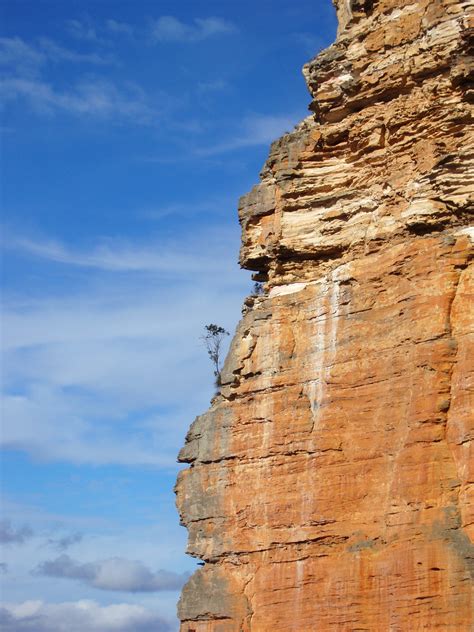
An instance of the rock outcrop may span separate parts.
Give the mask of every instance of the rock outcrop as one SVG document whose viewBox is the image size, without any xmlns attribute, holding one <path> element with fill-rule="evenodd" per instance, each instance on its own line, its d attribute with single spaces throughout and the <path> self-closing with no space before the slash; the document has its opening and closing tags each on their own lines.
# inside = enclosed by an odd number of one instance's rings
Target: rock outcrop
<svg viewBox="0 0 474 632">
<path fill-rule="evenodd" d="M 241 265 L 256 272 L 255 278 L 265 285 L 264 295 L 248 298 L 223 371 L 221 393 L 192 425 L 179 459 L 191 465 L 178 476 L 177 501 L 182 521 L 189 531 L 188 552 L 206 562 L 184 588 L 179 605 L 182 632 L 403 631 L 433 630 L 467 632 L 473 629 L 474 517 L 474 308 L 473 241 L 474 139 L 471 129 L 473 4 L 466 0 L 336 0 L 340 26 L 336 43 L 307 64 L 303 71 L 313 98 L 310 117 L 273 144 L 258 185 L 239 202 L 242 233 Z"/>
</svg>

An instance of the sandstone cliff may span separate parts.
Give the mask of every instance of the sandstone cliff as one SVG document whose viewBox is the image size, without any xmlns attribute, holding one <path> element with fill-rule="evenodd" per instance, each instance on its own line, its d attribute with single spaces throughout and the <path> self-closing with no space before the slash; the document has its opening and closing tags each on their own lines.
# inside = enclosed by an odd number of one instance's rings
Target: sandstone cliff
<svg viewBox="0 0 474 632">
<path fill-rule="evenodd" d="M 303 70 L 312 98 L 312 115 L 273 145 L 257 186 L 240 200 L 241 266 L 255 271 L 265 286 L 265 295 L 248 300 L 223 371 L 222 393 L 191 427 L 179 459 L 189 465 L 177 482 L 177 502 L 182 521 L 189 531 L 189 552 L 206 562 L 184 588 L 178 609 L 183 632 L 393 631 L 444 630 L 467 632 L 473 629 L 474 517 L 474 407 L 473 238 L 474 142 L 470 126 L 473 4 L 465 0 L 336 0 L 340 26 L 336 43 L 307 64 Z"/>
</svg>

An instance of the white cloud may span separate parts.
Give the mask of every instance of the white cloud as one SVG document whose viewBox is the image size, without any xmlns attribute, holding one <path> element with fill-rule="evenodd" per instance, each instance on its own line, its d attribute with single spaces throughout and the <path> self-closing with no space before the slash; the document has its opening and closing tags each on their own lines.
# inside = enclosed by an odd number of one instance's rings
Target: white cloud
<svg viewBox="0 0 474 632">
<path fill-rule="evenodd" d="M 4 101 L 15 101 L 21 98 L 25 99 L 33 109 L 40 113 L 51 114 L 58 112 L 65 112 L 71 114 L 93 116 L 101 118 L 128 118 L 138 123 L 145 124 L 153 123 L 156 119 L 157 115 L 156 111 L 148 105 L 145 95 L 138 87 L 132 84 L 123 85 L 119 88 L 111 82 L 97 79 L 80 82 L 70 91 L 58 91 L 50 84 L 41 80 L 18 78 L 8 78 L 0 81 L 0 95 Z"/>
<path fill-rule="evenodd" d="M 48 542 L 57 533 L 71 532 L 79 527 L 85 538 L 74 545 L 74 553 L 69 554 L 78 564 L 92 561 L 119 558 L 127 560 L 144 560 L 148 569 L 172 569 L 179 576 L 194 570 L 195 564 L 189 557 L 185 557 L 186 539 L 185 529 L 178 527 L 178 516 L 172 509 L 172 499 L 168 488 L 157 495 L 156 491 L 160 486 L 161 476 L 159 472 L 142 471 L 152 489 L 142 492 L 140 497 L 129 498 L 132 474 L 123 475 L 114 470 L 114 474 L 109 476 L 99 469 L 96 480 L 85 477 L 74 484 L 67 476 L 55 486 L 56 496 L 63 493 L 72 499 L 84 494 L 92 504 L 94 498 L 100 503 L 96 508 L 96 514 L 84 516 L 82 503 L 78 503 L 73 514 L 49 513 L 39 505 L 21 505 L 6 496 L 2 503 L 2 509 L 15 519 L 16 524 L 31 524 L 36 535 L 20 546 L 3 547 L 2 562 L 7 564 L 13 581 L 3 580 L 4 584 L 1 589 L 3 601 L 18 602 L 32 595 L 45 601 L 68 601 L 73 593 L 75 599 L 96 599 L 99 595 L 102 602 L 110 602 L 114 595 L 106 589 L 99 590 L 90 583 L 78 580 L 63 580 L 43 575 L 31 575 L 31 569 L 39 566 L 46 559 L 53 559 L 61 554 L 57 553 L 50 557 Z M 127 601 L 150 606 L 174 619 L 178 589 L 150 592 L 130 592 Z M 119 507 L 120 519 L 113 513 L 115 506 Z M 161 574 L 162 581 L 166 580 L 166 574 Z M 105 488 L 99 487 L 105 482 Z"/>
<path fill-rule="evenodd" d="M 129 24 L 112 19 L 108 19 L 106 22 L 106 27 L 111 33 L 118 34 L 122 34 L 130 36 L 133 35 L 134 30 L 132 26 Z"/>
<path fill-rule="evenodd" d="M 37 76 L 40 68 L 49 63 L 67 62 L 100 65 L 113 63 L 112 57 L 99 54 L 95 52 L 89 53 L 84 53 L 71 50 L 59 45 L 49 38 L 39 38 L 36 44 L 28 43 L 18 37 L 0 37 L 0 64 L 10 75 L 17 78 L 31 78 Z"/>
<path fill-rule="evenodd" d="M 145 92 L 133 82 L 122 81 L 119 85 L 107 79 L 87 76 L 76 81 L 70 80 L 66 89 L 58 87 L 46 78 L 51 66 L 63 62 L 81 64 L 92 64 L 98 66 L 115 63 L 114 57 L 95 52 L 80 52 L 68 49 L 47 38 L 38 38 L 35 44 L 28 43 L 18 37 L 13 38 L 0 38 L 0 64 L 6 72 L 0 82 L 0 96 L 5 104 L 24 99 L 35 112 L 49 115 L 60 112 L 82 116 L 91 116 L 104 119 L 128 119 L 140 124 L 155 124 L 158 116 L 157 106 L 151 104 Z M 165 100 L 166 96 L 160 95 L 161 101 Z"/>
<path fill-rule="evenodd" d="M 70 19 L 66 21 L 66 27 L 70 35 L 79 40 L 83 40 L 104 45 L 104 40 L 98 36 L 96 29 L 91 20 L 87 20 L 83 21 L 75 19 Z"/>
<path fill-rule="evenodd" d="M 68 389 L 80 388 L 73 384 L 68 387 L 59 388 L 51 384 L 55 377 L 50 375 L 44 379 L 46 384 L 29 386 L 25 395 L 4 395 L 2 409 L 4 424 L 1 440 L 3 448 L 22 450 L 41 460 L 54 461 L 65 461 L 76 464 L 110 464 L 152 466 L 170 469 L 175 465 L 178 441 L 173 432 L 162 425 L 162 435 L 156 428 L 156 436 L 151 432 L 143 433 L 130 418 L 129 432 L 134 437 L 125 439 L 125 434 L 114 427 L 127 420 L 127 411 L 131 417 L 135 409 L 139 408 L 138 398 L 127 392 L 128 410 L 123 414 L 124 403 L 120 401 L 120 389 L 118 383 L 124 376 L 111 376 L 110 382 L 115 382 L 117 398 L 114 406 L 112 393 L 104 393 L 99 384 L 94 387 L 83 388 L 82 400 L 69 394 Z M 38 379 L 42 365 L 47 372 L 48 354 L 47 349 L 35 366 Z M 87 365 L 99 359 L 91 352 L 82 368 L 83 373 Z M 105 407 L 106 413 L 94 424 L 94 414 L 99 416 Z M 126 359 L 123 351 L 114 357 Z M 95 406 L 87 401 L 97 399 Z M 61 354 L 61 346 L 55 350 Z M 176 446 L 169 450 L 170 444 Z M 147 387 L 152 388 L 149 380 Z M 135 399 L 134 405 L 129 401 Z"/>
<path fill-rule="evenodd" d="M 113 57 L 103 55 L 95 52 L 91 53 L 82 53 L 68 49 L 59 45 L 49 38 L 39 38 L 39 47 L 40 49 L 50 62 L 58 62 L 62 61 L 76 63 L 84 63 L 100 65 L 109 64 L 113 63 Z"/>
<path fill-rule="evenodd" d="M 7 70 L 16 74 L 31 76 L 37 73 L 39 67 L 46 62 L 47 56 L 44 51 L 30 45 L 18 37 L 9 38 L 5 37 L 0 37 L 0 66 Z"/>
<path fill-rule="evenodd" d="M 231 211 L 237 208 L 237 195 L 229 195 L 215 196 L 202 201 L 191 201 L 174 203 L 162 206 L 146 208 L 140 212 L 140 216 L 145 219 L 158 220 L 171 216 L 178 217 L 190 217 L 197 215 L 207 218 L 206 216 L 210 215 L 229 216 Z"/>
<path fill-rule="evenodd" d="M 198 82 L 197 86 L 197 90 L 199 94 L 204 95 L 226 91 L 229 87 L 228 82 L 222 79 L 213 79 L 215 80 L 203 81 Z"/>
<path fill-rule="evenodd" d="M 19 603 L 7 604 L 0 611 L 0 627 L 5 632 L 157 632 L 171 632 L 175 629 L 173 625 L 163 619 L 156 613 L 142 606 L 125 603 L 102 606 L 91 600 L 85 600 L 52 604 L 37 600 Z"/>
<path fill-rule="evenodd" d="M 200 41 L 214 36 L 235 33 L 238 29 L 230 22 L 219 17 L 195 18 L 193 24 L 187 24 L 172 16 L 162 16 L 153 23 L 152 30 L 152 36 L 155 41 L 160 42 L 176 42 L 187 43 Z"/>
<path fill-rule="evenodd" d="M 296 115 L 265 115 L 255 114 L 244 118 L 241 125 L 241 129 L 232 137 L 214 145 L 196 150 L 196 154 L 200 156 L 211 156 L 247 147 L 262 145 L 267 145 L 278 138 L 286 132 L 291 131 L 300 118 Z"/>
<path fill-rule="evenodd" d="M 95 268 L 106 271 L 119 272 L 152 272 L 177 276 L 188 275 L 197 270 L 202 274 L 214 274 L 216 258 L 223 249 L 217 244 L 218 250 L 186 252 L 178 251 L 179 244 L 171 244 L 167 246 L 156 244 L 147 247 L 142 246 L 138 248 L 124 242 L 113 241 L 109 243 L 100 244 L 89 251 L 72 250 L 57 242 L 51 241 L 44 241 L 13 237 L 7 240 L 4 247 L 16 249 L 40 258 L 60 263 L 82 267 Z M 202 204 L 197 208 L 203 208 Z"/>
<path fill-rule="evenodd" d="M 152 592 L 180 590 L 189 577 L 188 573 L 179 574 L 163 570 L 153 572 L 142 563 L 138 561 L 115 557 L 94 562 L 85 563 L 77 562 L 64 553 L 55 559 L 42 562 L 34 569 L 33 574 L 51 577 L 79 580 L 101 590 L 133 592 Z"/>
<path fill-rule="evenodd" d="M 237 240 L 224 231 L 185 238 L 178 245 L 156 241 L 155 250 L 161 254 L 154 260 L 149 246 L 142 253 L 137 245 L 114 247 L 114 242 L 109 242 L 109 251 L 101 257 L 85 252 L 72 256 L 66 245 L 60 248 L 60 264 L 70 271 L 94 264 L 87 277 L 95 281 L 84 290 L 71 290 L 57 298 L 44 296 L 36 299 L 5 300 L 3 321 L 4 361 L 3 431 L 0 440 L 5 447 L 25 450 L 37 458 L 78 463 L 144 465 L 173 468 L 177 453 L 192 418 L 204 409 L 212 392 L 212 368 L 199 339 L 205 324 L 216 322 L 232 332 L 248 282 L 235 264 L 236 252 L 228 245 Z M 56 261 L 48 248 L 37 242 L 41 256 Z"/>
</svg>

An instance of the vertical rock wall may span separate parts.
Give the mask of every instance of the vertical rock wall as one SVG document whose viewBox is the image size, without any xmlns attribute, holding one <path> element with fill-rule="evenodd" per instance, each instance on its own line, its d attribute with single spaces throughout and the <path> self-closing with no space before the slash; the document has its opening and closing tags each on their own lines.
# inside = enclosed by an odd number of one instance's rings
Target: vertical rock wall
<svg viewBox="0 0 474 632">
<path fill-rule="evenodd" d="M 189 465 L 177 482 L 177 505 L 189 535 L 188 551 L 206 563 L 185 586 L 179 605 L 182 632 L 399 631 L 433 630 L 467 632 L 473 629 L 474 515 L 474 400 L 473 228 L 474 148 L 471 118 L 473 4 L 465 0 L 336 0 L 340 26 L 337 42 L 305 66 L 304 72 L 312 98 L 312 115 L 273 145 L 257 186 L 240 201 L 242 267 L 254 270 L 265 286 L 265 294 L 247 301 L 224 368 L 222 392 L 191 427 L 179 459 Z"/>
</svg>

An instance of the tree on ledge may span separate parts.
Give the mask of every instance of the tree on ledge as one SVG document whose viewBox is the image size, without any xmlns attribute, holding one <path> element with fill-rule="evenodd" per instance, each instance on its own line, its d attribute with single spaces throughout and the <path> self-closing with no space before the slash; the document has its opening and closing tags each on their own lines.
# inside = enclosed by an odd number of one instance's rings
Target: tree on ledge
<svg viewBox="0 0 474 632">
<path fill-rule="evenodd" d="M 221 348 L 224 338 L 230 334 L 222 327 L 215 324 L 210 324 L 205 326 L 206 333 L 201 338 L 203 341 L 210 359 L 214 367 L 215 385 L 218 389 L 221 385 Z"/>
</svg>

